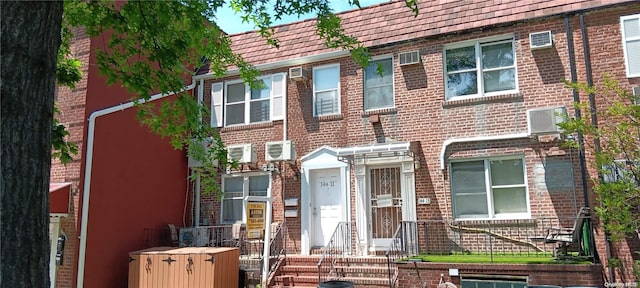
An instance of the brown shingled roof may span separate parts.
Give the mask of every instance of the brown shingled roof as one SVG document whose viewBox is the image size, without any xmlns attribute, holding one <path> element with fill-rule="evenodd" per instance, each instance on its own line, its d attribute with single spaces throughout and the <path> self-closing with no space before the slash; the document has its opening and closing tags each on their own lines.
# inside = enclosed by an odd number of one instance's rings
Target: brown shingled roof
<svg viewBox="0 0 640 288">
<path fill-rule="evenodd" d="M 411 10 L 406 7 L 403 0 L 398 0 L 338 14 L 342 20 L 342 24 L 347 33 L 356 37 L 367 47 L 385 44 L 488 26 L 559 14 L 579 10 L 633 1 L 625 0 L 551 0 L 545 1 L 529 0 L 418 0 L 420 12 L 418 16 L 414 17 Z M 315 19 L 275 26 L 275 36 L 280 42 L 280 49 L 270 47 L 255 31 L 231 35 L 234 51 L 242 55 L 249 63 L 256 65 L 327 53 L 336 50 L 323 47 L 323 41 L 316 34 Z"/>
</svg>

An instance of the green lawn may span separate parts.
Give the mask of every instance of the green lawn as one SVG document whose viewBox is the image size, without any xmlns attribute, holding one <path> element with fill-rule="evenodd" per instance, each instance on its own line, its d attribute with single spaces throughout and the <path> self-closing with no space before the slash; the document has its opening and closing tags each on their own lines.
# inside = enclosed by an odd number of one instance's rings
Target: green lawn
<svg viewBox="0 0 640 288">
<path fill-rule="evenodd" d="M 550 255 L 535 255 L 531 256 L 523 255 L 493 255 L 493 260 L 490 255 L 484 254 L 481 255 L 477 254 L 453 254 L 449 255 L 421 255 L 409 257 L 409 259 L 420 259 L 425 262 L 450 263 L 489 263 L 512 264 L 590 264 L 591 262 L 577 258 L 568 260 L 556 260 Z"/>
</svg>

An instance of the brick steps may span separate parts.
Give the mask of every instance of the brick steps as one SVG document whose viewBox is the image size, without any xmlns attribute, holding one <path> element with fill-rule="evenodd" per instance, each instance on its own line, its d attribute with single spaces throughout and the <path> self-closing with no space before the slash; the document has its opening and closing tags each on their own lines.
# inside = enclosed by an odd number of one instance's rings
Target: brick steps
<svg viewBox="0 0 640 288">
<path fill-rule="evenodd" d="M 356 287 L 361 288 L 388 287 L 388 279 L 387 260 L 383 257 L 346 257 L 338 260 L 331 276 L 323 281 L 332 280 L 336 280 L 349 281 L 354 283 Z M 271 287 L 287 288 L 290 287 L 317 287 L 318 283 L 318 273 L 317 266 L 320 256 L 287 256 L 279 270 L 278 275 L 274 275 Z"/>
</svg>

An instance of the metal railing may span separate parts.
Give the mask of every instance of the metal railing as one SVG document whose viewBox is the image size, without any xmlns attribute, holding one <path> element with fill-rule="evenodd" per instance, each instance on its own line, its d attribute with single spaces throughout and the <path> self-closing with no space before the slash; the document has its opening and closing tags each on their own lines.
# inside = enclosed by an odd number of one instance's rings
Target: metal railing
<svg viewBox="0 0 640 288">
<path fill-rule="evenodd" d="M 322 255 L 317 265 L 318 269 L 318 283 L 321 283 L 330 277 L 339 278 L 339 275 L 336 275 L 335 268 L 338 261 L 347 255 L 352 255 L 356 251 L 352 236 L 357 235 L 357 232 L 355 228 L 355 224 L 351 222 L 340 222 L 336 227 L 327 245 L 322 250 Z"/>
<path fill-rule="evenodd" d="M 438 220 L 402 221 L 396 231 L 386 252 L 389 283 L 389 287 L 394 287 L 397 276 L 397 261 L 421 254 L 443 255 L 460 254 L 466 254 L 487 255 L 493 263 L 494 257 L 503 255 L 529 257 L 548 257 L 557 256 L 559 244 L 544 241 L 550 230 L 560 227 L 571 228 L 576 221 L 576 217 L 557 218 L 553 217 L 545 217 L 532 219 L 494 220 L 474 220 L 462 221 Z M 578 247 L 587 244 L 577 241 L 572 245 Z M 593 255 L 578 254 L 592 260 Z"/>
<path fill-rule="evenodd" d="M 419 253 L 419 240 L 417 232 L 418 230 L 417 222 L 413 221 L 402 221 L 396 230 L 385 253 L 387 260 L 389 287 L 394 287 L 397 276 L 397 269 L 395 269 L 397 265 L 397 261 Z"/>
</svg>

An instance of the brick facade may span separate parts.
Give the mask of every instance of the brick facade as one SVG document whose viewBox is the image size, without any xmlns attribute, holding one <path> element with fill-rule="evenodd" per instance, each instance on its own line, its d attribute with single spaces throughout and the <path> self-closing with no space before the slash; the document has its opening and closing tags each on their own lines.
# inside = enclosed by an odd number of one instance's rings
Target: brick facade
<svg viewBox="0 0 640 288">
<path fill-rule="evenodd" d="M 61 112 L 58 119 L 67 129 L 70 134 L 66 140 L 78 145 L 78 154 L 74 156 L 72 161 L 65 165 L 56 160 L 52 162 L 50 182 L 72 182 L 70 214 L 60 220 L 60 233 L 66 235 L 67 239 L 65 244 L 63 265 L 59 266 L 57 272 L 56 287 L 61 288 L 73 287 L 75 280 L 77 241 L 79 234 L 79 206 L 81 178 L 81 168 L 84 152 L 84 141 L 86 117 L 85 104 L 86 104 L 90 49 L 91 43 L 90 38 L 83 29 L 74 29 L 71 44 L 71 56 L 77 59 L 83 64 L 81 68 L 82 77 L 73 90 L 67 87 L 57 87 L 56 94 L 56 104 Z"/>
</svg>

